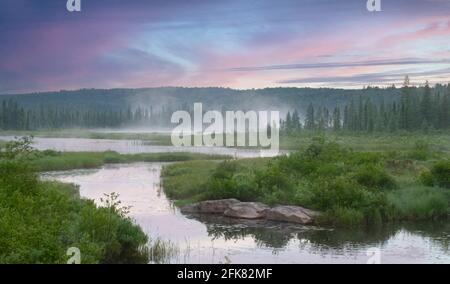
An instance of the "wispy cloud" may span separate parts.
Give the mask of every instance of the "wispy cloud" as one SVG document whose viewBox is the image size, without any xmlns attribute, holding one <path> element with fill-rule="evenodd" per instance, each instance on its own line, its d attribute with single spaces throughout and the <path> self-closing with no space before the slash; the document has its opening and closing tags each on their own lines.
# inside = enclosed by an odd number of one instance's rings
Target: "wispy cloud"
<svg viewBox="0 0 450 284">
<path fill-rule="evenodd" d="M 408 58 L 403 59 L 395 59 L 373 60 L 366 61 L 348 62 L 332 62 L 312 63 L 298 64 L 276 65 L 267 66 L 249 67 L 242 67 L 230 68 L 226 70 L 233 71 L 258 71 L 277 70 L 306 69 L 334 68 L 355 67 L 380 66 L 399 65 L 397 66 L 406 65 L 436 64 L 450 64 L 450 59 L 430 59 Z"/>
<path fill-rule="evenodd" d="M 392 0 L 383 2 L 383 13 L 368 13 L 365 0 L 278 0 L 232 0 L 222 1 L 200 0 L 107 0 L 95 0 L 83 1 L 83 11 L 79 13 L 67 13 L 64 0 L 1 0 L 0 5 L 0 93 L 99 87 L 153 87 L 173 85 L 192 86 L 218 86 L 240 88 L 256 88 L 294 85 L 325 84 L 330 87 L 339 86 L 360 86 L 368 81 L 381 84 L 395 79 L 404 71 L 417 74 L 418 79 L 427 76 L 435 80 L 445 80 L 445 74 L 437 72 L 449 64 L 450 28 L 450 0 Z M 409 69 L 396 73 L 401 67 Z"/>
<path fill-rule="evenodd" d="M 279 81 L 278 83 L 283 84 L 296 84 L 315 83 L 319 83 L 323 84 L 328 83 L 348 83 L 355 84 L 353 83 L 368 84 L 374 83 L 377 84 L 386 84 L 396 82 L 401 82 L 405 77 L 407 75 L 417 80 L 417 78 L 425 78 L 431 76 L 450 76 L 450 68 L 441 69 L 432 71 L 416 72 L 400 71 L 396 72 L 389 72 L 371 73 L 348 76 L 310 77 L 304 78 L 292 79 Z"/>
</svg>

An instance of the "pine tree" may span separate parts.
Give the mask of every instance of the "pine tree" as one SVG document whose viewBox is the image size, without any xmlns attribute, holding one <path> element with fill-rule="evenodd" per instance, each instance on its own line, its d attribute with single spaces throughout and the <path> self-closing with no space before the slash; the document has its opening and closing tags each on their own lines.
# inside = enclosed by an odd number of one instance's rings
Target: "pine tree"
<svg viewBox="0 0 450 284">
<path fill-rule="evenodd" d="M 421 104 L 422 124 L 422 128 L 426 125 L 428 126 L 427 127 L 432 123 L 433 119 L 432 109 L 432 105 L 431 90 L 428 81 L 427 81 L 425 86 L 424 89 L 424 94 L 422 98 Z"/>
<path fill-rule="evenodd" d="M 333 123 L 332 121 L 333 126 L 333 130 L 335 131 L 339 131 L 341 128 L 341 118 L 340 109 L 341 108 L 337 107 L 334 109 L 333 116 Z"/>
<path fill-rule="evenodd" d="M 292 121 L 290 112 L 288 112 L 286 118 L 286 123 L 285 128 L 286 126 L 286 131 L 289 133 L 291 133 L 292 129 Z"/>
<path fill-rule="evenodd" d="M 311 130 L 315 129 L 315 113 L 314 108 L 312 104 L 310 104 L 307 109 L 307 111 L 305 121 L 305 129 Z"/>
<path fill-rule="evenodd" d="M 439 120 L 439 127 L 442 129 L 448 129 L 450 126 L 450 95 L 448 92 L 447 94 L 443 96 L 442 101 L 440 105 Z"/>
<path fill-rule="evenodd" d="M 297 132 L 301 130 L 300 118 L 299 114 L 297 110 L 296 109 L 293 113 L 292 118 L 292 129 Z"/>
</svg>

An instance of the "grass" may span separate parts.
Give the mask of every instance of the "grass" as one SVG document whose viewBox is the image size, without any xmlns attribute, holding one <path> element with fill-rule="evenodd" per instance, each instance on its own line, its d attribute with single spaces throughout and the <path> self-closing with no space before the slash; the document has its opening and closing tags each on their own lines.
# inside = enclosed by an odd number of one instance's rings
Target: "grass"
<svg viewBox="0 0 450 284">
<path fill-rule="evenodd" d="M 47 130 L 25 131 L 0 131 L 0 136 L 29 136 L 47 138 L 78 138 L 95 139 L 128 140 L 143 140 L 146 144 L 164 146 L 168 146 L 172 145 L 171 138 L 169 134 L 159 133 L 144 133 L 122 132 L 97 132 L 92 130 L 86 129 L 69 129 L 65 130 Z"/>
<path fill-rule="evenodd" d="M 386 223 L 397 220 L 433 220 L 449 216 L 450 192 L 438 186 L 424 186 L 418 177 L 425 171 L 436 172 L 437 180 L 446 184 L 450 172 L 445 160 L 447 153 L 437 151 L 420 143 L 411 142 L 411 147 L 400 152 L 384 151 L 356 151 L 332 142 L 326 142 L 322 139 L 317 139 L 304 150 L 292 153 L 288 156 L 269 159 L 248 159 L 222 162 L 200 161 L 167 165 L 162 172 L 164 187 L 167 195 L 179 205 L 210 199 L 235 198 L 245 201 L 260 201 L 271 205 L 280 204 L 302 206 L 323 212 L 319 223 L 348 227 Z"/>
<path fill-rule="evenodd" d="M 138 225 L 128 216 L 129 208 L 121 205 L 118 193 L 105 194 L 99 207 L 94 201 L 80 198 L 78 185 L 40 180 L 34 167 L 66 167 L 63 162 L 68 162 L 72 166 L 94 166 L 97 160 L 105 159 L 105 153 L 60 153 L 52 151 L 37 152 L 31 146 L 31 140 L 25 137 L 0 148 L 0 263 L 31 263 L 65 263 L 71 258 L 67 254 L 68 248 L 77 248 L 81 254 L 81 263 L 147 263 L 151 261 L 155 263 L 165 262 L 171 255 L 170 245 L 159 240 L 149 243 L 149 239 Z M 116 153 L 107 153 L 114 161 L 142 159 L 194 159 L 199 157 L 187 155 L 177 156 L 165 155 L 161 156 L 133 155 L 123 157 Z"/>
<path fill-rule="evenodd" d="M 176 205 L 180 206 L 207 199 L 209 198 L 210 192 L 208 192 L 207 183 L 220 165 L 222 161 L 200 160 L 180 163 L 176 163 L 169 165 L 163 167 L 162 180 L 165 192 L 169 198 L 174 199 Z M 259 158 L 255 159 L 243 159 L 238 162 L 243 171 L 257 170 L 264 169 L 269 161 L 269 158 Z"/>
<path fill-rule="evenodd" d="M 448 147 L 442 144 L 447 143 L 448 136 L 441 134 L 419 137 L 408 134 L 391 136 L 381 135 L 343 135 L 327 136 L 330 142 L 326 142 L 324 137 L 315 138 L 299 135 L 288 139 L 302 139 L 303 143 L 309 141 L 310 145 L 299 144 L 299 150 L 288 155 L 270 159 L 251 159 L 219 161 L 228 158 L 221 155 L 213 156 L 185 153 L 163 153 L 122 155 L 114 152 L 92 153 L 62 153 L 51 151 L 42 151 L 32 165 L 39 171 L 64 170 L 78 168 L 93 168 L 109 163 L 154 162 L 185 162 L 164 166 L 162 180 L 167 195 L 179 205 L 210 199 L 235 198 L 245 201 L 260 201 L 271 205 L 276 204 L 299 205 L 323 212 L 321 221 L 339 226 L 354 226 L 358 224 L 374 224 L 404 219 L 432 219 L 446 217 L 448 212 L 449 197 L 441 187 L 448 187 L 450 172 Z M 413 202 L 414 198 L 419 198 L 421 202 Z"/>
<path fill-rule="evenodd" d="M 416 185 L 412 187 L 404 188 L 388 193 L 388 199 L 398 211 L 398 215 L 402 216 L 402 219 L 413 220 L 433 220 L 448 216 L 449 212 L 450 191 L 441 188 Z"/>
<path fill-rule="evenodd" d="M 116 152 L 109 151 L 105 152 L 65 152 L 43 151 L 38 153 L 38 157 L 32 162 L 32 166 L 38 171 L 48 171 L 65 170 L 87 168 L 96 168 L 105 164 L 122 163 L 145 162 L 172 162 L 198 160 L 222 160 L 228 158 L 228 156 L 218 155 L 211 155 L 196 153 L 153 153 L 131 154 L 120 154 Z"/>
<path fill-rule="evenodd" d="M 74 247 L 79 249 L 81 253 L 81 263 L 149 263 L 149 253 L 147 245 L 148 239 L 139 226 L 126 216 L 126 209 L 121 208 L 116 194 L 106 197 L 107 201 L 99 207 L 95 205 L 93 201 L 80 199 L 78 189 L 75 185 L 40 181 L 28 164 L 22 149 L 16 152 L 0 152 L 0 263 L 66 263 L 69 259 L 66 253 L 69 248 Z"/>
<path fill-rule="evenodd" d="M 170 263 L 170 259 L 174 257 L 179 255 L 180 251 L 178 247 L 175 244 L 158 238 L 153 241 L 149 250 L 150 260 L 151 263 L 160 264 L 166 264 Z"/>
<path fill-rule="evenodd" d="M 188 161 L 190 162 L 176 163 L 169 166 L 165 166 L 163 169 L 162 178 L 162 182 L 166 195 L 173 199 L 177 200 L 176 205 L 180 206 L 202 200 L 206 190 L 204 186 L 206 180 L 208 180 L 219 163 L 218 161 Z"/>
<path fill-rule="evenodd" d="M 426 135 L 408 132 L 388 133 L 349 133 L 343 132 L 339 133 L 327 132 L 321 134 L 317 132 L 304 131 L 298 134 L 288 135 L 284 133 L 280 133 L 280 148 L 283 150 L 303 150 L 314 141 L 312 139 L 318 135 L 322 135 L 328 140 L 343 146 L 350 147 L 356 151 L 395 152 L 406 152 L 410 151 L 416 147 L 417 141 L 424 144 L 435 150 L 450 153 L 450 133 L 442 132 L 430 133 Z M 64 138 L 82 138 L 93 139 L 142 140 L 145 144 L 167 146 L 172 145 L 171 138 L 169 133 L 148 133 L 114 132 L 97 132 L 86 129 L 73 129 L 71 130 L 49 130 L 27 131 L 0 131 L 0 136 L 30 136 L 41 137 Z"/>
<path fill-rule="evenodd" d="M 450 153 L 450 133 L 432 133 L 426 135 L 406 132 L 402 133 L 374 133 L 370 134 L 366 133 L 343 133 L 327 133 L 321 134 L 328 141 L 334 142 L 343 146 L 349 147 L 356 151 L 391 152 L 395 152 L 404 153 L 412 150 L 416 147 L 418 142 L 428 145 L 433 150 Z M 318 134 L 317 132 L 313 133 L 306 131 L 297 135 L 280 135 L 280 148 L 287 150 L 304 150 L 310 145 Z"/>
</svg>

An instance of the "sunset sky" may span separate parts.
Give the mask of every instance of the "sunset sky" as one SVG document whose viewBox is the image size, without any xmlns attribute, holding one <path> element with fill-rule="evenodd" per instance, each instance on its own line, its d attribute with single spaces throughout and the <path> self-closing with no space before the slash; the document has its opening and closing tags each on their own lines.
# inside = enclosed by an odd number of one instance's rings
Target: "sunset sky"
<svg viewBox="0 0 450 284">
<path fill-rule="evenodd" d="M 450 82 L 450 0 L 382 0 L 382 12 L 371 13 L 366 10 L 366 0 L 188 0 L 82 0 L 82 12 L 69 13 L 66 9 L 66 0 L 0 0 L 0 94 L 67 89 L 178 86 L 194 87 L 217 86 L 243 89 L 271 87 L 324 87 L 357 88 L 370 84 L 383 86 L 400 83 L 408 73 L 413 83 L 436 82 Z"/>
</svg>

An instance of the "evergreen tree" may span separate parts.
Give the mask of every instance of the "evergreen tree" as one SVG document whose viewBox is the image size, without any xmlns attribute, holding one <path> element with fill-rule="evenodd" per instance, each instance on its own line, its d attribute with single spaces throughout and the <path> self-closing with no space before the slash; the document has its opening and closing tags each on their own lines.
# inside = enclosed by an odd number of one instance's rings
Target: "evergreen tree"
<svg viewBox="0 0 450 284">
<path fill-rule="evenodd" d="M 305 120 L 305 129 L 311 130 L 315 129 L 315 113 L 314 108 L 312 104 L 311 103 L 308 107 Z"/>
<path fill-rule="evenodd" d="M 301 125 L 299 113 L 296 109 L 293 113 L 292 118 L 292 127 L 293 131 L 300 131 L 301 129 Z"/>
<path fill-rule="evenodd" d="M 286 117 L 286 121 L 285 126 L 288 133 L 290 133 L 292 130 L 292 121 L 290 112 L 288 112 Z"/>
<path fill-rule="evenodd" d="M 333 126 L 333 130 L 335 131 L 339 131 L 341 128 L 341 119 L 340 108 L 338 107 L 336 107 L 333 112 L 333 123 L 332 121 Z"/>
<path fill-rule="evenodd" d="M 447 94 L 443 96 L 442 101 L 440 104 L 439 121 L 439 127 L 442 129 L 448 129 L 450 126 L 450 95 L 448 92 Z"/>
<path fill-rule="evenodd" d="M 424 90 L 424 94 L 422 98 L 421 104 L 422 124 L 422 129 L 424 125 L 430 126 L 429 125 L 433 122 L 432 105 L 431 90 L 428 82 L 427 80 Z"/>
</svg>

